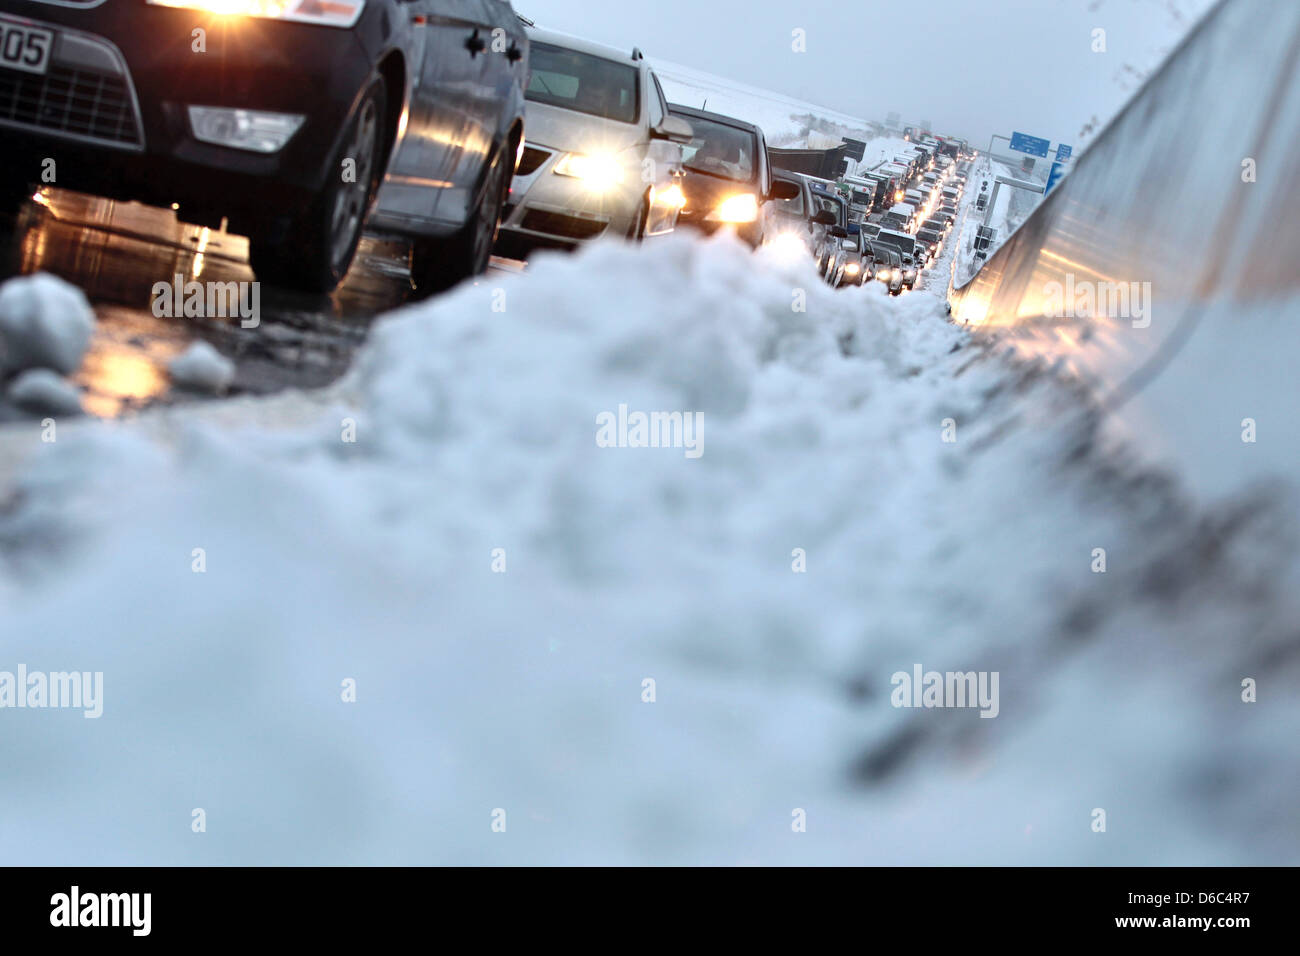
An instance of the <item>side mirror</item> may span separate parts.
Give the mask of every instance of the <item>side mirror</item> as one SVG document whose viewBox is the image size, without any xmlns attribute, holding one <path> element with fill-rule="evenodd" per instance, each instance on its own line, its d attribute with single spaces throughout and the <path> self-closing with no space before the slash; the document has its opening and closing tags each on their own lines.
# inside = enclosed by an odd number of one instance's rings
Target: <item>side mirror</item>
<svg viewBox="0 0 1300 956">
<path fill-rule="evenodd" d="M 767 198 L 771 200 L 790 200 L 798 197 L 800 192 L 800 188 L 798 184 L 790 181 L 777 179 L 773 181 L 772 187 L 768 194 Z"/>
<path fill-rule="evenodd" d="M 830 226 L 837 226 L 838 220 L 834 213 L 828 210 L 824 209 L 819 211 L 812 216 L 810 221 L 816 224 Z"/>
<path fill-rule="evenodd" d="M 669 115 L 664 118 L 659 125 L 651 130 L 651 138 L 658 138 L 681 144 L 686 144 L 692 141 L 694 134 L 691 124 L 680 117 Z"/>
</svg>

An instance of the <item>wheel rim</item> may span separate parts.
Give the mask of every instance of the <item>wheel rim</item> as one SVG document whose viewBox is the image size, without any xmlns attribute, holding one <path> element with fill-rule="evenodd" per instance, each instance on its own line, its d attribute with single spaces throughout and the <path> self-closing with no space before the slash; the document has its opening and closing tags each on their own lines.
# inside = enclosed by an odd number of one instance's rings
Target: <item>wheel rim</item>
<svg viewBox="0 0 1300 956">
<path fill-rule="evenodd" d="M 354 125 L 352 141 L 344 155 L 355 159 L 355 177 L 352 183 L 344 182 L 336 195 L 331 220 L 331 264 L 337 271 L 349 257 L 355 238 L 366 212 L 374 166 L 377 137 L 377 107 L 374 99 L 368 99 Z"/>
</svg>

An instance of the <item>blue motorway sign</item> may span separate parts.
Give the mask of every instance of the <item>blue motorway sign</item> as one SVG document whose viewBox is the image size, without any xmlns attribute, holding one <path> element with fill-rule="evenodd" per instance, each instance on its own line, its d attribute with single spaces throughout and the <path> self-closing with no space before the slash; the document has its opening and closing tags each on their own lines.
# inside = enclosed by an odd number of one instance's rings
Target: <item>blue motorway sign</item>
<svg viewBox="0 0 1300 956">
<path fill-rule="evenodd" d="M 1048 156 L 1050 145 L 1050 140 L 1044 139 L 1016 132 L 1010 138 L 1010 148 L 1017 151 L 1044 158 Z"/>
<path fill-rule="evenodd" d="M 1065 165 L 1062 161 L 1058 160 L 1052 164 L 1044 191 L 1046 197 L 1063 176 L 1063 170 Z"/>
<path fill-rule="evenodd" d="M 1058 145 L 1056 156 L 1056 160 L 1061 161 L 1069 159 L 1072 154 L 1072 147 L 1063 143 Z"/>
</svg>

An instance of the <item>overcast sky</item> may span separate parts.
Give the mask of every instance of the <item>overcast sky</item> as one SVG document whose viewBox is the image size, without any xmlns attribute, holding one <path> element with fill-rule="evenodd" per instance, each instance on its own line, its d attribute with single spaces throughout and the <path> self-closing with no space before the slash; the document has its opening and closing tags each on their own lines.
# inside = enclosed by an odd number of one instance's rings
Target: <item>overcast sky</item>
<svg viewBox="0 0 1300 956">
<path fill-rule="evenodd" d="M 1150 69 L 1195 16 L 1212 6 L 1213 0 L 934 0 L 746 0 L 512 0 L 517 11 L 546 27 L 622 47 L 640 46 L 648 56 L 683 64 L 869 119 L 881 120 L 894 109 L 907 121 L 931 120 L 938 132 L 964 136 L 983 146 L 992 132 L 1007 134 L 1014 129 L 1056 141 L 1073 142 L 1081 126 L 1096 114 L 1104 121 L 1116 111 L 1136 86 L 1124 65 Z M 1106 53 L 1092 52 L 1094 27 L 1106 30 Z M 806 53 L 792 50 L 794 30 L 806 31 Z"/>
</svg>

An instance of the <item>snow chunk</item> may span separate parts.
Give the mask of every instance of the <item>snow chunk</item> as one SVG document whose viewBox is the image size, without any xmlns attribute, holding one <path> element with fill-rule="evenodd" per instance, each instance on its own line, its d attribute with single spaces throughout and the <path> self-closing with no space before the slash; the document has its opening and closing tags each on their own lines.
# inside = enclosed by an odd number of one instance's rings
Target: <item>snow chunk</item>
<svg viewBox="0 0 1300 956">
<path fill-rule="evenodd" d="M 235 363 L 219 353 L 212 345 L 205 341 L 196 341 L 180 355 L 173 359 L 168 366 L 169 373 L 176 384 L 193 389 L 217 393 L 223 392 L 233 380 L 235 373 Z"/>
<path fill-rule="evenodd" d="M 10 280 L 0 287 L 0 369 L 10 371 L 32 368 L 45 368 L 68 374 L 77 369 L 87 348 L 95 323 L 94 312 L 81 289 L 44 272 L 33 275 Z"/>
<path fill-rule="evenodd" d="M 14 378 L 7 390 L 8 399 L 19 407 L 30 411 L 66 415 L 76 414 L 82 412 L 81 395 L 77 388 L 49 368 L 27 369 Z"/>
</svg>

